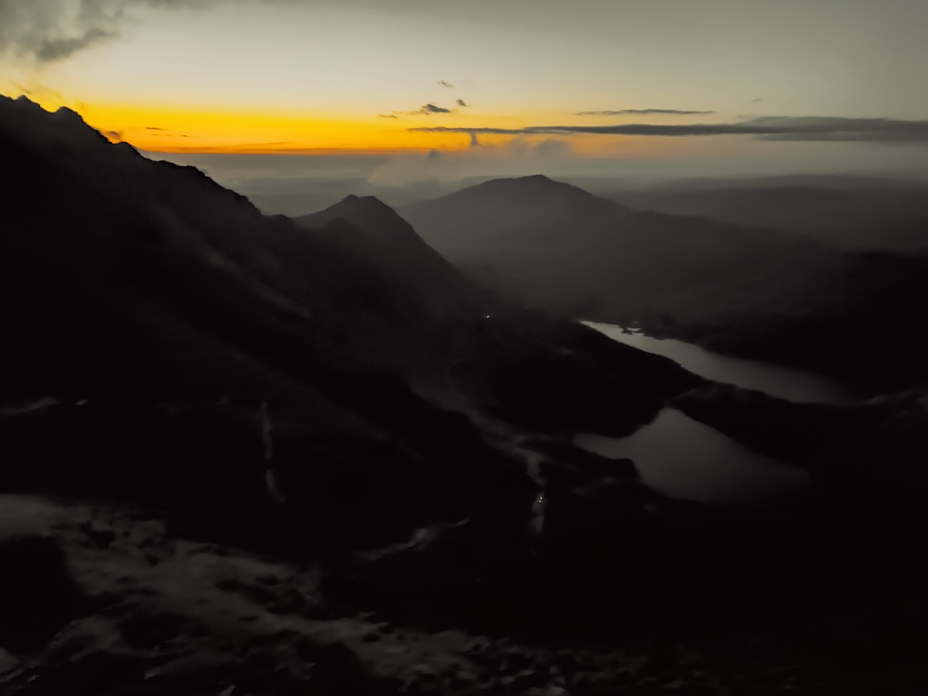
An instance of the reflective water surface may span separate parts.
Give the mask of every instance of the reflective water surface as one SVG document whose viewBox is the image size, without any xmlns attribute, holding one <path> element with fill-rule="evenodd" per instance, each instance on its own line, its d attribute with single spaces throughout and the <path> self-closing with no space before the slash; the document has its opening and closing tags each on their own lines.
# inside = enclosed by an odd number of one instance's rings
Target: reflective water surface
<svg viewBox="0 0 928 696">
<path fill-rule="evenodd" d="M 617 325 L 583 322 L 587 326 L 595 329 L 615 340 L 642 350 L 670 358 L 691 372 L 711 380 L 735 385 L 764 392 L 776 397 L 796 402 L 813 402 L 836 403 L 854 398 L 851 391 L 837 383 L 814 373 L 764 362 L 726 356 L 706 350 L 696 345 L 673 339 L 657 339 L 633 330 L 629 331 Z"/>
<path fill-rule="evenodd" d="M 577 435 L 574 442 L 585 449 L 610 458 L 629 458 L 633 460 L 645 484 L 668 496 L 704 502 L 758 502 L 794 498 L 809 490 L 810 475 L 804 470 L 752 452 L 727 436 L 690 418 L 678 410 L 668 408 L 661 411 L 653 422 L 625 438 L 613 438 L 587 433 Z M 613 325 L 583 322 L 589 326 L 618 341 L 649 352 L 669 357 L 690 371 L 709 379 L 765 392 L 773 396 L 797 402 L 841 402 L 851 398 L 851 393 L 836 383 L 812 373 L 762 362 L 723 356 L 681 341 L 657 339 Z"/>
<path fill-rule="evenodd" d="M 800 495 L 806 490 L 810 477 L 806 471 L 752 452 L 722 433 L 694 420 L 677 410 L 668 408 L 661 411 L 655 421 L 625 438 L 615 438 L 585 433 L 575 436 L 575 443 L 587 450 L 611 458 L 629 458 L 633 460 L 644 484 L 668 496 L 702 502 L 769 501 Z"/>
</svg>

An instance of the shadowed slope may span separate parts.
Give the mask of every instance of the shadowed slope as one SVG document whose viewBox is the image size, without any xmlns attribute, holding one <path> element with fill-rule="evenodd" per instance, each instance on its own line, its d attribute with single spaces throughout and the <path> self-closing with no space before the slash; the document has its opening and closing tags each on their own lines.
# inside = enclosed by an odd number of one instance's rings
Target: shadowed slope
<svg viewBox="0 0 928 696">
<path fill-rule="evenodd" d="M 693 182 L 615 193 L 610 198 L 639 210 L 651 210 L 682 215 L 697 215 L 729 223 L 796 231 L 840 248 L 923 256 L 928 255 L 928 190 L 923 183 L 848 177 L 782 177 L 766 180 L 748 181 L 739 186 L 736 182 Z"/>
<path fill-rule="evenodd" d="M 38 484 L 187 501 L 207 517 L 247 510 L 237 526 L 256 525 L 268 501 L 266 471 L 274 472 L 278 491 L 295 510 L 318 521 L 343 544 L 363 545 L 407 538 L 414 527 L 476 513 L 519 519 L 528 514 L 533 485 L 521 461 L 494 448 L 473 420 L 489 419 L 557 433 L 586 428 L 622 433 L 651 418 L 665 398 L 700 381 L 665 360 L 613 345 L 587 329 L 523 312 L 478 290 L 426 246 L 384 205 L 363 201 L 356 220 L 366 225 L 370 214 L 391 222 L 380 242 L 341 215 L 319 230 L 303 230 L 287 219 L 263 217 L 247 200 L 218 186 L 196 169 L 145 160 L 128 146 L 113 146 L 66 109 L 51 115 L 26 100 L 0 100 L 0 138 L 9 185 L 2 191 L 5 219 L 0 241 L 0 304 L 5 330 L 2 399 L 4 406 L 53 396 L 60 404 L 5 420 L 1 447 L 23 467 L 7 469 L 8 485 L 31 490 Z M 37 460 L 57 472 L 36 483 Z M 500 308 L 488 326 L 487 308 Z"/>
<path fill-rule="evenodd" d="M 633 211 L 569 185 L 539 177 L 491 181 L 436 200 L 413 205 L 400 211 L 440 253 L 486 280 L 498 277 L 498 285 L 530 302 L 570 314 L 617 319 L 647 309 L 681 318 L 705 317 L 733 311 L 749 303 L 770 302 L 773 277 L 787 272 L 792 280 L 801 280 L 801 269 L 828 253 L 792 236 L 679 217 Z"/>
<path fill-rule="evenodd" d="M 903 387 L 924 380 L 928 373 L 918 355 L 928 348 L 916 327 L 912 299 L 928 296 L 924 261 L 846 254 L 798 234 L 654 212 L 637 212 L 542 176 L 489 182 L 438 199 L 405 207 L 400 211 L 437 250 L 479 282 L 506 297 L 565 315 L 627 325 L 637 322 L 652 333 L 693 340 L 716 350 L 814 369 L 876 391 Z M 889 351 L 884 336 L 860 334 L 860 326 L 877 321 L 886 327 L 894 345 Z"/>
</svg>

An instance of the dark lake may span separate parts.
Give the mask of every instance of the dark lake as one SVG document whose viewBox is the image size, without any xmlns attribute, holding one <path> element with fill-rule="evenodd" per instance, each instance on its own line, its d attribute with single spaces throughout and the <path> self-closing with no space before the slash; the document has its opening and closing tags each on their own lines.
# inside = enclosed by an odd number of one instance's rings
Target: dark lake
<svg viewBox="0 0 928 696">
<path fill-rule="evenodd" d="M 806 471 L 752 452 L 727 436 L 690 418 L 678 410 L 668 408 L 661 411 L 653 422 L 625 438 L 613 438 L 585 433 L 575 436 L 575 443 L 588 450 L 609 458 L 629 458 L 633 460 L 645 484 L 667 496 L 703 502 L 765 502 L 797 497 L 806 491 L 810 477 Z"/>
<path fill-rule="evenodd" d="M 770 502 L 802 496 L 809 489 L 810 475 L 804 470 L 753 452 L 722 433 L 692 419 L 676 409 L 665 408 L 654 421 L 625 438 L 613 438 L 587 433 L 578 434 L 574 441 L 585 449 L 610 458 L 628 457 L 634 461 L 644 483 L 670 497 L 706 502 Z M 584 322 L 589 326 L 621 342 L 649 352 L 669 357 L 690 371 L 712 380 L 757 390 L 791 401 L 836 403 L 851 399 L 851 392 L 836 383 L 813 373 L 772 364 L 720 355 L 681 341 L 656 339 L 637 332 L 630 333 L 618 326 Z"/>
<path fill-rule="evenodd" d="M 812 402 L 835 403 L 854 399 L 852 391 L 833 381 L 811 372 L 764 362 L 732 357 L 711 352 L 696 345 L 673 339 L 657 339 L 634 330 L 627 330 L 615 325 L 587 322 L 582 322 L 615 340 L 642 350 L 670 358 L 689 371 L 708 379 L 764 392 L 776 397 L 797 402 Z"/>
</svg>

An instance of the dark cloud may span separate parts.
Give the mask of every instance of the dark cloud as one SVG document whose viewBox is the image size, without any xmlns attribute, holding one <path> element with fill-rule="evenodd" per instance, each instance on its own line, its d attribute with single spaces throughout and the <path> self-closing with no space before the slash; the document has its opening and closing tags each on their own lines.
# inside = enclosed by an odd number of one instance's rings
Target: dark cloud
<svg viewBox="0 0 928 696">
<path fill-rule="evenodd" d="M 452 110 L 430 103 L 428 103 L 420 108 L 418 111 L 410 112 L 412 114 L 422 114 L 427 115 L 452 113 Z"/>
<path fill-rule="evenodd" d="M 530 135 L 598 134 L 678 137 L 685 136 L 752 135 L 764 140 L 795 141 L 877 142 L 928 142 L 928 120 L 914 121 L 883 118 L 801 117 L 762 117 L 735 123 L 671 125 L 667 124 L 624 124 L 608 126 L 538 126 L 519 129 L 486 128 L 424 127 L 409 129 L 414 131 L 477 134 Z"/>
<path fill-rule="evenodd" d="M 457 99 L 457 102 L 458 106 L 463 107 L 467 107 L 467 105 L 464 101 L 463 99 Z"/>
<path fill-rule="evenodd" d="M 752 103 L 759 103 L 764 101 L 764 98 L 755 98 L 749 101 Z"/>
<path fill-rule="evenodd" d="M 441 80 L 436 83 L 444 87 L 449 88 L 454 88 L 454 85 L 447 82 L 443 80 Z"/>
<path fill-rule="evenodd" d="M 378 117 L 380 118 L 397 119 L 398 117 L 397 115 L 393 114 L 379 114 Z"/>
<path fill-rule="evenodd" d="M 162 131 L 163 129 L 159 127 L 154 127 L 148 126 L 150 127 L 146 127 L 146 130 L 155 131 Z"/>
<path fill-rule="evenodd" d="M 0 0 L 0 54 L 8 53 L 46 63 L 62 60 L 84 49 L 117 37 L 130 18 L 129 11 L 133 7 L 203 7 L 221 2 L 223 0 Z"/>
<path fill-rule="evenodd" d="M 123 135 L 122 131 L 111 130 L 107 131 L 103 131 L 103 135 L 111 139 L 117 140 L 121 140 Z"/>
<path fill-rule="evenodd" d="M 625 109 L 621 110 L 591 111 L 578 112 L 574 115 L 583 116 L 610 116 L 636 114 L 639 115 L 654 115 L 658 114 L 669 115 L 703 115 L 716 113 L 712 111 L 678 110 L 664 109 Z"/>
<path fill-rule="evenodd" d="M 36 44 L 33 51 L 36 58 L 41 62 L 52 62 L 66 58 L 79 51 L 93 44 L 118 36 L 117 32 L 95 27 L 84 31 L 80 36 L 65 38 L 44 38 Z"/>
</svg>

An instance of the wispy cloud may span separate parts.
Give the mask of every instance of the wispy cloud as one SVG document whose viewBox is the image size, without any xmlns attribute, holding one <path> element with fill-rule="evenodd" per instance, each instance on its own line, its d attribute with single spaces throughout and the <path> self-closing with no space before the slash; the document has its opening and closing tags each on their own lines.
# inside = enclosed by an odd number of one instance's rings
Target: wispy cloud
<svg viewBox="0 0 928 696">
<path fill-rule="evenodd" d="M 379 114 L 378 116 L 379 118 L 396 119 L 398 118 L 398 116 L 394 114 Z"/>
<path fill-rule="evenodd" d="M 712 111 L 679 110 L 650 108 L 648 109 L 633 109 L 590 111 L 577 112 L 573 115 L 584 116 L 606 116 L 629 115 L 704 115 L 716 113 Z"/>
<path fill-rule="evenodd" d="M 536 126 L 518 129 L 449 127 L 422 127 L 409 129 L 414 131 L 476 134 L 527 135 L 551 135 L 586 134 L 652 136 L 678 137 L 689 136 L 752 135 L 764 140 L 797 141 L 880 142 L 928 142 L 928 120 L 913 121 L 887 118 L 797 117 L 776 116 L 759 118 L 733 123 L 672 125 L 668 124 L 626 124 L 599 126 L 565 125 L 555 126 Z"/>
<path fill-rule="evenodd" d="M 468 106 L 463 99 L 457 99 L 457 105 L 461 107 L 466 107 Z"/>
<path fill-rule="evenodd" d="M 72 107 L 76 110 L 83 111 L 85 107 L 81 102 L 68 99 L 59 92 L 40 83 L 31 80 L 26 84 L 15 81 L 8 82 L 14 91 L 27 97 L 34 101 L 49 105 L 54 104 L 57 106 L 67 106 Z M 0 88 L 3 88 L 4 82 L 0 79 Z"/>
<path fill-rule="evenodd" d="M 443 80 L 441 80 L 436 83 L 444 87 L 449 89 L 454 88 L 454 85 L 447 82 Z"/>
</svg>

